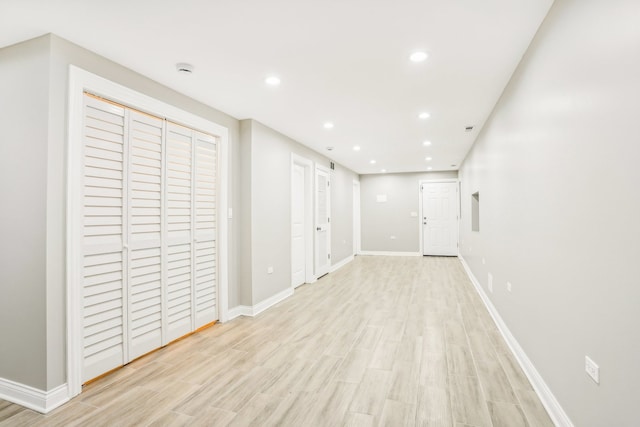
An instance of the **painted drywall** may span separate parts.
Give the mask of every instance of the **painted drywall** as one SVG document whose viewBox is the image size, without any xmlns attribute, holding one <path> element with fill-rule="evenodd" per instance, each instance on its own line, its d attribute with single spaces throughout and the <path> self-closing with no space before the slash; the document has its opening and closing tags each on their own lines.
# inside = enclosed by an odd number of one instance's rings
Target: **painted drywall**
<svg viewBox="0 0 640 427">
<path fill-rule="evenodd" d="M 419 216 L 411 217 L 412 212 L 419 213 L 419 181 L 424 180 L 453 179 L 458 177 L 457 171 L 443 171 L 445 172 L 378 174 L 364 175 L 360 176 L 361 190 L 361 251 L 403 252 L 416 253 L 420 251 L 420 241 Z M 378 196 L 386 196 L 386 202 L 378 202 Z"/>
<path fill-rule="evenodd" d="M 638 398 L 640 338 L 640 287 L 637 282 L 640 275 L 639 169 L 640 147 L 636 126 L 640 112 L 640 3 L 635 0 L 590 1 L 557 0 L 460 169 L 462 205 L 461 252 L 481 284 L 486 287 L 487 273 L 492 272 L 494 293 L 487 293 L 509 328 L 572 421 L 575 426 L 638 426 Z M 471 194 L 480 191 L 480 232 L 471 232 Z M 600 385 L 595 384 L 585 373 L 585 354 L 600 365 Z M 506 281 L 512 282 L 512 293 L 506 290 Z"/>
<path fill-rule="evenodd" d="M 239 153 L 240 155 L 238 165 L 240 180 L 239 186 L 240 190 L 240 194 L 239 205 L 236 205 L 236 221 L 238 221 L 240 228 L 239 238 L 241 251 L 240 255 L 242 262 L 240 263 L 241 267 L 238 272 L 239 288 L 240 292 L 239 299 L 240 305 L 251 306 L 253 301 L 252 294 L 252 232 L 251 173 L 252 155 L 251 151 L 252 131 L 251 120 L 244 120 L 240 122 L 239 131 L 240 131 L 239 140 L 240 144 Z"/>
<path fill-rule="evenodd" d="M 47 237 L 47 156 L 49 93 L 49 40 L 43 38 L 0 49 L 0 127 L 3 131 L 0 144 L 0 196 L 3 205 L 0 211 L 0 284 L 2 295 L 0 303 L 0 377 L 44 390 L 47 385 L 46 331 Z"/>
<path fill-rule="evenodd" d="M 336 165 L 335 170 L 330 170 L 331 194 L 331 232 L 332 236 L 331 243 L 331 248 L 332 266 L 354 254 L 353 229 L 353 181 L 358 179 L 354 173 L 348 169 Z"/>
<path fill-rule="evenodd" d="M 294 140 L 254 120 L 241 121 L 241 129 L 243 134 L 250 125 L 251 138 L 250 175 L 251 215 L 252 289 L 252 304 L 255 305 L 291 287 L 291 214 L 290 195 L 291 153 L 295 154 L 327 167 L 330 163 L 330 159 L 306 147 Z M 332 244 L 332 264 L 336 264 L 352 254 L 353 237 L 352 224 L 353 181 L 358 179 L 357 174 L 337 164 L 331 174 L 331 216 L 332 228 L 331 232 Z M 243 156 L 242 162 L 243 166 L 247 163 L 247 158 Z M 269 267 L 273 267 L 273 273 L 267 273 Z M 242 177 L 246 179 L 246 168 Z M 246 139 L 244 135 L 240 139 Z"/>
</svg>

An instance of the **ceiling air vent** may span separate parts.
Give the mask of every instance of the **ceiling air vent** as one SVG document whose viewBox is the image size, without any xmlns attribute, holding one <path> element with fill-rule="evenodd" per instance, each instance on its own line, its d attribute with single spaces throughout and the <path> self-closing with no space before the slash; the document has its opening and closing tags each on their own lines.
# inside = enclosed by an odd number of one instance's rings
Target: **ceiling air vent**
<svg viewBox="0 0 640 427">
<path fill-rule="evenodd" d="M 473 130 L 473 126 L 466 126 L 465 128 L 465 132 L 471 132 Z"/>
<path fill-rule="evenodd" d="M 186 63 L 178 63 L 177 65 L 176 63 L 176 68 L 177 72 L 185 74 L 189 74 L 193 73 L 193 65 Z"/>
</svg>

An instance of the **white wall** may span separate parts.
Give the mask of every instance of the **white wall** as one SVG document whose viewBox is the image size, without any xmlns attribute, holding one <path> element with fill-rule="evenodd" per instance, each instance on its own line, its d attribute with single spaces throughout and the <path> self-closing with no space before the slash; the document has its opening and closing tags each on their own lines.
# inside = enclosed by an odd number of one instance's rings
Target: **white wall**
<svg viewBox="0 0 640 427">
<path fill-rule="evenodd" d="M 640 140 L 636 129 L 640 112 L 640 2 L 633 0 L 557 0 L 460 170 L 462 193 L 462 220 L 461 251 L 482 286 L 486 286 L 488 271 L 494 275 L 494 293 L 486 293 L 575 426 L 634 426 L 639 424 L 638 403 L 640 336 L 640 262 L 640 191 Z M 470 232 L 470 197 L 474 191 L 480 191 L 480 233 Z M 584 355 L 588 355 L 600 365 L 601 385 L 592 382 L 584 372 Z M 506 281 L 513 283 L 513 293 L 506 292 Z"/>
<path fill-rule="evenodd" d="M 360 179 L 361 185 L 361 248 L 362 252 L 371 251 L 419 253 L 420 248 L 419 216 L 411 217 L 411 212 L 419 213 L 419 184 L 420 180 L 457 179 L 458 175 L 456 171 L 444 172 L 382 174 L 361 175 Z M 387 198 L 386 202 L 377 202 L 377 195 L 383 195 Z"/>
</svg>

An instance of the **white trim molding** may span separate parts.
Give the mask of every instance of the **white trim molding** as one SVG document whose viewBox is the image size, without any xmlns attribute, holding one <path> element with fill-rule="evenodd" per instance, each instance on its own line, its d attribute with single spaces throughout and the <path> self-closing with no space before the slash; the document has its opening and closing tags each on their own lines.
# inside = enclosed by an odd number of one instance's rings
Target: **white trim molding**
<svg viewBox="0 0 640 427">
<path fill-rule="evenodd" d="M 561 427 L 573 427 L 573 424 L 568 416 L 561 406 L 544 380 L 515 338 L 485 292 L 477 279 L 462 256 L 458 256 L 467 274 L 477 291 L 499 330 L 505 341 L 527 377 L 555 425 Z"/>
<path fill-rule="evenodd" d="M 403 252 L 383 251 L 362 251 L 358 254 L 360 255 L 367 256 L 420 256 L 422 255 L 418 252 Z"/>
<path fill-rule="evenodd" d="M 68 388 L 66 383 L 55 388 L 49 391 L 43 391 L 26 385 L 2 378 L 0 378 L 0 398 L 36 411 L 45 414 L 62 405 L 70 400 Z"/>
<path fill-rule="evenodd" d="M 83 98 L 85 91 L 166 119 L 209 134 L 217 138 L 219 153 L 219 166 L 218 228 L 217 245 L 219 249 L 218 256 L 218 316 L 221 322 L 229 320 L 228 305 L 228 216 L 229 160 L 229 133 L 227 128 L 209 120 L 126 87 L 74 66 L 69 65 L 68 107 L 67 184 L 67 250 L 66 254 L 67 334 L 66 352 L 67 360 L 67 381 L 68 399 L 78 395 L 82 389 L 81 375 L 83 362 L 82 355 L 82 287 L 80 282 L 82 275 L 82 188 L 78 183 L 82 182 L 83 164 L 82 153 Z"/>
<path fill-rule="evenodd" d="M 330 268 L 329 272 L 332 273 L 336 271 L 354 260 L 354 255 L 351 255 L 335 264 L 330 266 Z"/>
<path fill-rule="evenodd" d="M 294 294 L 294 289 L 290 287 L 268 298 L 253 306 L 239 305 L 229 310 L 228 315 L 228 320 L 231 320 L 237 317 L 242 316 L 254 317 L 289 297 Z"/>
<path fill-rule="evenodd" d="M 228 317 L 227 321 L 229 321 L 241 316 L 246 316 L 253 317 L 253 307 L 251 306 L 240 305 L 233 308 L 229 309 L 228 313 Z"/>
</svg>

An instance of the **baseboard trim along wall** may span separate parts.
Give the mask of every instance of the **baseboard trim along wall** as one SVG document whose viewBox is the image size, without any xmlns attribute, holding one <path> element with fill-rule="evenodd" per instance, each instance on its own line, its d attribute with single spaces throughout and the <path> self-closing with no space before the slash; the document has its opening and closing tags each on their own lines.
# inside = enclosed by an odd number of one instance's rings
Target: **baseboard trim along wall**
<svg viewBox="0 0 640 427">
<path fill-rule="evenodd" d="M 477 291 L 510 349 L 541 400 L 555 425 L 561 427 L 573 427 L 573 424 L 531 361 L 510 331 L 477 279 L 474 275 L 463 257 L 459 254 L 459 258 L 467 274 Z"/>
<path fill-rule="evenodd" d="M 43 391 L 26 385 L 2 378 L 0 378 L 0 398 L 36 411 L 45 414 L 69 401 L 69 391 L 66 383 L 55 388 L 49 391 Z"/>
<path fill-rule="evenodd" d="M 351 255 L 331 266 L 329 272 L 332 273 L 336 271 L 354 260 L 354 255 Z"/>
<path fill-rule="evenodd" d="M 422 255 L 418 252 L 403 252 L 383 251 L 362 251 L 358 254 L 360 255 L 367 256 L 420 256 Z"/>
<path fill-rule="evenodd" d="M 293 288 L 288 288 L 268 298 L 253 306 L 240 305 L 228 310 L 228 320 L 231 320 L 239 316 L 246 316 L 253 317 L 291 296 L 294 292 Z"/>
</svg>

